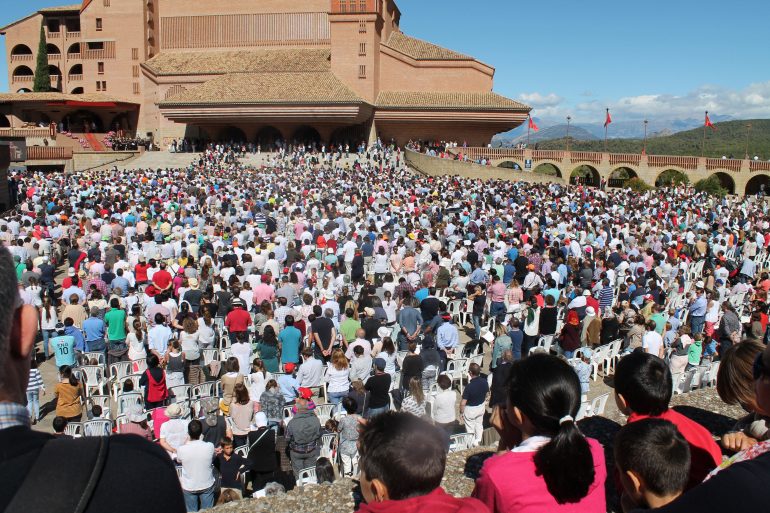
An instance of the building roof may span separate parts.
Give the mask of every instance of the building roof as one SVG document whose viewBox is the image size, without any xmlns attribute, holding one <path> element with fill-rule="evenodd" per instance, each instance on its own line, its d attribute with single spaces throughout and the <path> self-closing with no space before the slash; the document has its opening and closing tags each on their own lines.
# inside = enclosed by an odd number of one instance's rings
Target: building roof
<svg viewBox="0 0 770 513">
<path fill-rule="evenodd" d="M 162 53 L 147 61 L 144 66 L 157 76 L 168 75 L 191 75 L 222 74 L 234 72 L 268 73 L 277 72 L 314 72 L 330 70 L 330 51 L 326 49 L 268 49 L 270 50 L 195 52 Z"/>
<path fill-rule="evenodd" d="M 80 10 L 81 6 L 80 4 L 73 4 L 71 5 L 58 6 L 43 8 L 36 11 L 42 14 L 49 13 L 76 12 Z"/>
<path fill-rule="evenodd" d="M 328 72 L 287 72 L 265 73 L 233 73 L 214 78 L 200 85 L 172 96 L 162 101 L 159 105 L 252 104 L 317 104 L 340 103 L 363 103 L 362 99 L 332 73 Z"/>
<path fill-rule="evenodd" d="M 37 101 L 44 102 L 59 102 L 68 101 L 84 103 L 137 103 L 120 98 L 98 93 L 74 94 L 70 94 L 55 92 L 31 92 L 27 93 L 0 93 L 0 103 L 25 102 L 33 102 Z"/>
<path fill-rule="evenodd" d="M 399 108 L 433 110 L 446 108 L 451 109 L 471 110 L 475 109 L 496 110 L 520 110 L 529 111 L 531 107 L 492 92 L 439 92 L 389 91 L 379 93 L 376 105 L 382 108 Z"/>
<path fill-rule="evenodd" d="M 419 39 L 408 36 L 399 31 L 393 31 L 385 45 L 416 60 L 475 60 L 471 57 Z"/>
</svg>

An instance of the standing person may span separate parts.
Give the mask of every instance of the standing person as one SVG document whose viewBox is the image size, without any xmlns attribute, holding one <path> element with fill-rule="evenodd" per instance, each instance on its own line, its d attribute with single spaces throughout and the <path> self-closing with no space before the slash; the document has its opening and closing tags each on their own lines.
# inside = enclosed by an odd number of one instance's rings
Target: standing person
<svg viewBox="0 0 770 513">
<path fill-rule="evenodd" d="M 350 374 L 348 361 L 341 349 L 336 349 L 331 357 L 331 361 L 328 365 L 327 378 L 327 391 L 329 402 L 335 406 L 336 411 L 343 397 L 347 396 L 350 389 Z"/>
<path fill-rule="evenodd" d="M 54 354 L 56 366 L 60 368 L 65 366 L 74 367 L 77 363 L 75 345 L 75 338 L 69 335 L 65 335 L 65 324 L 59 323 L 56 327 L 57 336 L 53 337 L 50 341 Z"/>
<path fill-rule="evenodd" d="M 173 387 L 185 384 L 184 375 L 185 363 L 184 354 L 181 349 L 181 346 L 178 340 L 173 340 L 170 345 L 165 357 L 165 367 L 166 385 L 169 389 Z"/>
<path fill-rule="evenodd" d="M 215 448 L 213 444 L 200 440 L 202 432 L 202 425 L 199 420 L 195 419 L 188 423 L 188 431 L 189 441 L 183 445 L 177 448 L 176 455 L 177 459 L 182 465 L 182 472 L 180 478 L 187 512 L 195 512 L 213 507 L 215 492 L 215 480 L 212 463 L 215 455 Z"/>
<path fill-rule="evenodd" d="M 110 300 L 110 310 L 104 314 L 104 321 L 107 328 L 107 337 L 108 343 L 107 347 L 108 353 L 111 357 L 118 358 L 127 351 L 126 341 L 127 335 L 127 320 L 126 311 L 120 307 L 120 301 L 117 297 Z"/>
<path fill-rule="evenodd" d="M 688 306 L 690 314 L 690 319 L 691 329 L 693 334 L 700 333 L 703 331 L 705 323 L 705 317 L 707 312 L 708 302 L 704 290 L 704 285 L 703 281 L 698 281 L 696 284 L 696 292 L 695 297 L 691 298 Z"/>
<path fill-rule="evenodd" d="M 308 402 L 304 397 L 299 397 L 296 402 L 296 413 L 286 426 L 286 438 L 293 470 L 296 478 L 301 470 L 314 465 L 320 454 L 321 425 L 318 418 L 313 411 L 308 411 Z"/>
<path fill-rule="evenodd" d="M 41 395 L 45 395 L 45 388 L 42 377 L 36 359 L 32 358 L 30 366 L 29 379 L 26 393 L 27 397 L 27 409 L 29 413 L 32 425 L 36 424 L 40 416 L 40 403 L 39 399 Z"/>
<path fill-rule="evenodd" d="M 221 483 L 220 494 L 227 492 L 234 493 L 237 499 L 241 499 L 243 491 L 239 480 L 240 474 L 248 470 L 250 463 L 242 456 L 234 452 L 235 448 L 233 440 L 226 437 L 220 441 L 220 451 L 216 456 L 214 463 L 214 467 L 219 471 L 221 478 Z"/>
<path fill-rule="evenodd" d="M 40 315 L 39 326 L 43 341 L 43 352 L 46 360 L 48 360 L 50 356 L 50 340 L 56 335 L 56 327 L 58 323 L 58 319 L 56 309 L 53 305 L 51 294 L 44 294 L 43 303 L 40 309 Z"/>
<path fill-rule="evenodd" d="M 486 504 L 493 513 L 500 513 L 514 510 L 512 505 L 516 505 L 516 511 L 568 511 L 592 513 L 604 513 L 606 509 L 604 486 L 606 475 L 603 449 L 597 441 L 583 436 L 573 419 L 579 410 L 581 394 L 578 377 L 569 364 L 554 356 L 543 354 L 535 354 L 513 364 L 509 380 L 508 395 L 508 406 L 498 408 L 493 416 L 493 425 L 501 435 L 500 448 L 503 452 L 486 460 L 472 495 Z"/>
<path fill-rule="evenodd" d="M 436 425 L 446 432 L 449 435 L 455 434 L 458 424 L 456 418 L 456 414 L 457 398 L 455 392 L 451 387 L 451 380 L 448 375 L 444 374 L 438 376 L 437 382 L 439 390 L 433 399 L 433 402 L 431 415 Z"/>
<path fill-rule="evenodd" d="M 71 422 L 80 422 L 82 417 L 83 409 L 82 405 L 85 401 L 85 393 L 83 385 L 81 384 L 76 375 L 69 366 L 64 366 L 59 369 L 60 380 L 56 385 L 54 393 L 57 399 L 56 408 L 56 415 L 64 418 Z"/>
<path fill-rule="evenodd" d="M 527 356 L 531 348 L 536 346 L 538 342 L 539 328 L 539 319 L 540 309 L 538 305 L 536 296 L 532 296 L 528 300 L 527 308 L 524 309 L 523 328 L 523 339 L 521 352 L 522 356 Z"/>
<path fill-rule="evenodd" d="M 474 329 L 474 339 L 477 340 L 480 338 L 481 328 L 481 320 L 483 316 L 487 298 L 483 290 L 483 285 L 479 284 L 475 284 L 473 292 L 469 295 L 468 299 L 472 301 L 472 318 Z"/>
<path fill-rule="evenodd" d="M 283 364 L 290 363 L 298 364 L 300 362 L 299 355 L 302 335 L 299 329 L 294 326 L 295 320 L 293 315 L 287 315 L 285 318 L 285 328 L 281 330 L 278 337 L 281 344 L 281 361 Z"/>
<path fill-rule="evenodd" d="M 651 320 L 646 323 L 647 330 L 642 339 L 642 347 L 645 352 L 663 359 L 665 352 L 665 346 L 661 335 L 656 330 L 656 322 Z"/>
<path fill-rule="evenodd" d="M 487 379 L 481 376 L 481 371 L 480 366 L 476 363 L 471 363 L 468 370 L 470 378 L 468 385 L 464 389 L 459 409 L 460 414 L 464 421 L 466 432 L 470 433 L 474 435 L 474 446 L 480 445 L 482 439 L 486 397 L 489 390 Z"/>
<path fill-rule="evenodd" d="M 279 360 L 280 350 L 277 337 L 273 326 L 267 325 L 264 329 L 262 341 L 256 345 L 266 370 L 272 373 L 279 372 Z"/>
<path fill-rule="evenodd" d="M 345 397 L 342 401 L 342 407 L 347 414 L 340 421 L 338 426 L 339 438 L 339 451 L 342 462 L 342 475 L 356 477 L 358 473 L 358 454 L 357 443 L 359 436 L 360 417 L 356 413 L 358 406 L 355 399 L 351 397 Z"/>
<path fill-rule="evenodd" d="M 390 403 L 390 397 L 389 393 L 391 382 L 391 375 L 386 372 L 386 361 L 382 358 L 377 357 L 374 361 L 375 374 L 366 382 L 365 389 L 369 394 L 368 407 L 365 414 L 367 418 L 371 418 L 383 412 L 388 411 Z"/>
<path fill-rule="evenodd" d="M 140 379 L 139 383 L 140 387 L 144 387 L 144 400 L 146 409 L 151 409 L 163 406 L 168 398 L 168 390 L 166 384 L 165 373 L 159 366 L 159 359 L 155 354 L 151 354 L 147 359 L 147 368 Z"/>
</svg>

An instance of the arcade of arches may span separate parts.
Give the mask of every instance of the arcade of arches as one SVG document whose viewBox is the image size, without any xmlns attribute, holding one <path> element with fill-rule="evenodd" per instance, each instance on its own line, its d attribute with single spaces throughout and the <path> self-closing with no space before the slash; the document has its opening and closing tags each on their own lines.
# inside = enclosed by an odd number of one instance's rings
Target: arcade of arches
<svg viewBox="0 0 770 513">
<path fill-rule="evenodd" d="M 197 132 L 188 130 L 188 135 L 213 140 L 258 144 L 264 149 L 274 148 L 279 141 L 294 144 L 342 145 L 347 144 L 353 147 L 368 139 L 368 128 L 365 124 L 359 125 L 333 126 L 327 125 L 312 125 L 308 124 L 300 125 L 267 124 L 252 126 L 235 125 L 219 126 L 207 126 L 197 127 Z"/>
</svg>

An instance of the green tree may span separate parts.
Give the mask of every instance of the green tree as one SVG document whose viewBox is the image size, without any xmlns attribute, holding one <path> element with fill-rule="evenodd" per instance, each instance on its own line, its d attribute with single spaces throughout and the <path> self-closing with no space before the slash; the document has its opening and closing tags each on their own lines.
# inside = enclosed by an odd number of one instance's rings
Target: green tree
<svg viewBox="0 0 770 513">
<path fill-rule="evenodd" d="M 35 69 L 33 91 L 36 92 L 48 92 L 51 88 L 51 81 L 49 69 L 47 47 L 44 25 L 41 24 L 39 45 Z"/>
<path fill-rule="evenodd" d="M 699 192 L 705 192 L 712 196 L 723 197 L 729 192 L 726 189 L 722 187 L 719 179 L 715 174 L 707 178 L 697 181 L 694 185 L 694 189 Z"/>
</svg>

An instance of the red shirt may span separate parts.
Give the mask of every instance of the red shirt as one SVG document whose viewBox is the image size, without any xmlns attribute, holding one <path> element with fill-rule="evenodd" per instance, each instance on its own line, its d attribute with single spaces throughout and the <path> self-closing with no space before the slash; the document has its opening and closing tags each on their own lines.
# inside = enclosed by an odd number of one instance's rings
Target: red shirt
<svg viewBox="0 0 770 513">
<path fill-rule="evenodd" d="M 485 504 L 474 498 L 456 498 L 446 493 L 441 486 L 428 494 L 401 500 L 389 500 L 360 505 L 358 513 L 434 513 L 438 512 L 445 513 L 486 513 L 490 511 Z"/>
<path fill-rule="evenodd" d="M 242 332 L 246 332 L 251 322 L 251 318 L 248 312 L 241 308 L 235 308 L 226 316 L 225 325 L 231 333 Z"/>
<path fill-rule="evenodd" d="M 669 409 L 661 415 L 655 417 L 633 413 L 628 418 L 628 423 L 648 418 L 658 418 L 666 420 L 674 424 L 690 445 L 691 457 L 690 479 L 687 486 L 687 490 L 701 483 L 708 473 L 720 464 L 722 460 L 722 453 L 709 431 L 699 424 L 672 409 Z"/>
<path fill-rule="evenodd" d="M 135 265 L 135 278 L 137 282 L 144 282 L 148 281 L 147 270 L 151 267 L 147 264 L 140 264 Z"/>
<path fill-rule="evenodd" d="M 600 309 L 599 301 L 595 298 L 592 296 L 587 296 L 586 299 L 586 304 L 587 308 L 589 306 L 593 307 L 597 315 L 599 315 Z"/>
<path fill-rule="evenodd" d="M 165 290 L 168 286 L 169 287 L 172 281 L 172 276 L 168 271 L 164 270 L 159 270 L 153 275 L 153 279 L 152 281 L 155 286 L 161 290 Z"/>
</svg>

